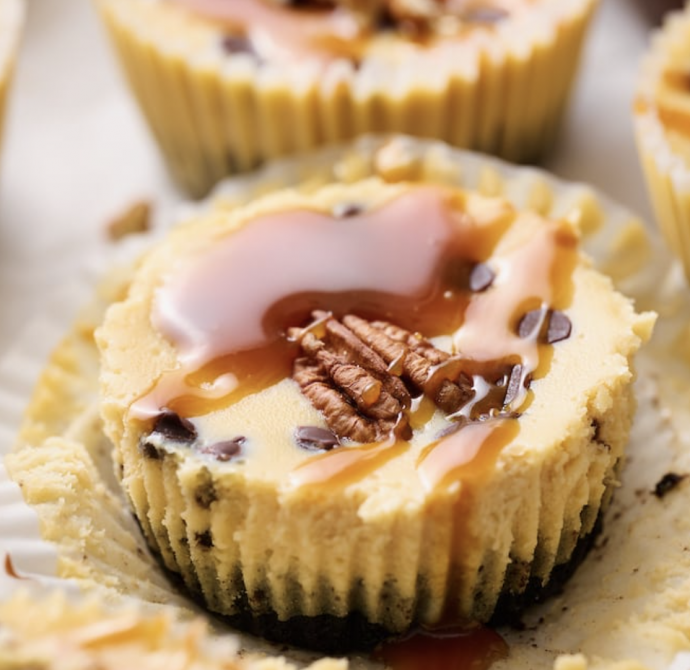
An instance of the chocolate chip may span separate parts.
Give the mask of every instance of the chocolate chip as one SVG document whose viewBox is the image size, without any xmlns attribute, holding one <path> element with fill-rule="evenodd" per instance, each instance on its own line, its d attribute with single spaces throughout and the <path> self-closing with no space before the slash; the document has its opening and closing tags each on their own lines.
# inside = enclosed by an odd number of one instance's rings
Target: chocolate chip
<svg viewBox="0 0 690 670">
<path fill-rule="evenodd" d="M 503 402 L 504 407 L 510 405 L 518 396 L 520 390 L 523 370 L 523 366 L 517 363 L 512 369 L 508 380 L 506 392 Z"/>
<path fill-rule="evenodd" d="M 566 339 L 570 337 L 572 326 L 570 319 L 562 312 L 557 310 L 555 310 L 550 313 L 548 329 L 547 328 L 546 340 L 549 345 Z"/>
<path fill-rule="evenodd" d="M 542 309 L 538 309 L 527 312 L 521 319 L 518 325 L 517 331 L 519 337 L 525 339 L 538 337 L 544 320 L 544 312 Z"/>
<path fill-rule="evenodd" d="M 242 446 L 246 441 L 245 436 L 239 436 L 229 440 L 223 441 L 199 448 L 200 453 L 212 456 L 219 461 L 226 462 L 241 454 Z"/>
<path fill-rule="evenodd" d="M 188 420 L 179 416 L 177 413 L 166 409 L 157 417 L 153 427 L 153 432 L 159 434 L 172 441 L 190 443 L 195 441 L 197 437 L 197 432 L 193 424 Z"/>
<path fill-rule="evenodd" d="M 494 24 L 504 20 L 510 16 L 509 12 L 503 9 L 495 7 L 482 7 L 478 8 L 470 9 L 463 13 L 462 18 L 466 21 L 474 23 Z"/>
<path fill-rule="evenodd" d="M 284 5 L 292 9 L 323 10 L 327 10 L 331 11 L 335 8 L 336 4 L 333 0 L 280 0 Z"/>
<path fill-rule="evenodd" d="M 212 548 L 214 545 L 212 535 L 210 529 L 201 533 L 195 533 L 195 540 L 198 545 L 205 548 Z"/>
<path fill-rule="evenodd" d="M 679 483 L 685 479 L 687 475 L 680 475 L 676 473 L 666 473 L 657 483 L 654 489 L 654 495 L 661 499 L 672 490 L 677 487 Z"/>
<path fill-rule="evenodd" d="M 469 280 L 469 286 L 471 291 L 476 292 L 483 292 L 491 286 L 496 276 L 489 266 L 483 263 L 478 263 L 471 269 Z"/>
<path fill-rule="evenodd" d="M 354 203 L 341 203 L 336 205 L 333 209 L 333 215 L 337 218 L 347 218 L 356 216 L 362 213 L 364 209 L 362 206 Z"/>
<path fill-rule="evenodd" d="M 600 440 L 601 424 L 596 418 L 591 420 L 591 426 L 593 433 L 592 440 L 599 443 Z"/>
<path fill-rule="evenodd" d="M 315 426 L 299 426 L 295 432 L 295 439 L 298 445 L 306 450 L 315 451 L 328 451 L 340 445 L 338 438 L 333 432 L 327 429 Z"/>
<path fill-rule="evenodd" d="M 524 339 L 531 338 L 537 339 L 548 344 L 553 344 L 566 339 L 571 336 L 572 326 L 570 319 L 562 312 L 558 310 L 549 310 L 545 315 L 543 309 L 538 309 L 526 313 L 519 322 L 517 330 L 519 337 Z M 546 331 L 544 334 L 544 327 L 546 321 Z"/>
<path fill-rule="evenodd" d="M 158 447 L 143 438 L 139 444 L 139 450 L 142 455 L 146 458 L 152 460 L 162 460 L 162 454 Z"/>
<path fill-rule="evenodd" d="M 250 39 L 245 35 L 230 34 L 222 37 L 221 42 L 221 46 L 226 53 L 231 55 L 246 54 L 251 56 L 258 60 L 259 60 L 259 56 L 254 47 Z"/>
<path fill-rule="evenodd" d="M 205 509 L 209 509 L 212 503 L 217 500 L 215 489 L 212 483 L 202 485 L 195 490 L 194 496 L 196 503 L 201 507 Z"/>
</svg>

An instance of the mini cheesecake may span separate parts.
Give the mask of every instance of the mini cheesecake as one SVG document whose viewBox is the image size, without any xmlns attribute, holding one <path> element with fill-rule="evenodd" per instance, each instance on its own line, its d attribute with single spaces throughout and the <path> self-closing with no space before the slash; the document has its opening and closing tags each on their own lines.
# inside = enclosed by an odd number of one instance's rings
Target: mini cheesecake
<svg viewBox="0 0 690 670">
<path fill-rule="evenodd" d="M 177 182 L 194 195 L 202 195 L 225 174 L 252 169 L 266 160 L 368 133 L 402 133 L 444 140 L 454 145 L 496 154 L 509 160 L 527 162 L 539 159 L 551 146 L 576 72 L 580 49 L 597 0 L 381 0 L 377 2 L 312 0 L 96 0 L 133 89 Z"/>
<path fill-rule="evenodd" d="M 662 28 L 655 33 L 649 51 L 642 64 L 634 110 L 635 128 L 638 149 L 657 221 L 671 249 L 682 261 L 686 276 L 690 276 L 690 8 L 668 14 Z"/>
<path fill-rule="evenodd" d="M 113 442 L 124 489 L 151 548 L 197 599 L 238 626 L 273 639 L 335 652 L 361 648 L 421 626 L 514 621 L 522 609 L 560 586 L 587 552 L 615 486 L 634 411 L 632 356 L 649 334 L 654 319 L 639 314 L 579 252 L 579 230 L 568 220 L 552 220 L 494 198 L 447 185 L 374 178 L 330 184 L 313 191 L 282 190 L 236 208 L 216 208 L 179 227 L 141 262 L 126 298 L 110 308 L 96 338 L 101 354 L 101 407 L 106 433 Z"/>
</svg>

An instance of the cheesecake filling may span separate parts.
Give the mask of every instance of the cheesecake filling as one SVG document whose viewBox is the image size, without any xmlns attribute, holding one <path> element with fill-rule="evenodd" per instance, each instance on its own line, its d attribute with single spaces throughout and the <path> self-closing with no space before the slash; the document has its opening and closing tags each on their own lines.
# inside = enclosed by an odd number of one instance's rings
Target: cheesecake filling
<svg viewBox="0 0 690 670">
<path fill-rule="evenodd" d="M 409 450 L 412 438 L 441 416 L 440 429 L 417 454 L 417 472 L 429 491 L 454 479 L 488 471 L 502 449 L 519 431 L 519 416 L 531 405 L 532 383 L 547 374 L 554 345 L 570 337 L 573 327 L 567 314 L 572 292 L 572 273 L 577 261 L 577 234 L 567 222 L 544 220 L 531 213 L 518 213 L 502 201 L 489 200 L 438 187 L 417 185 L 379 205 L 345 203 L 330 212 L 306 209 L 263 215 L 195 250 L 165 277 L 154 296 L 152 324 L 177 350 L 178 367 L 162 375 L 151 389 L 130 407 L 130 416 L 143 422 L 142 454 L 157 459 L 172 444 L 236 468 L 262 449 L 250 432 L 210 440 L 200 433 L 201 418 L 280 384 L 295 384 L 323 419 L 323 425 L 294 425 L 294 445 L 304 456 L 288 477 L 292 486 L 352 481 Z"/>
<path fill-rule="evenodd" d="M 221 46 L 230 54 L 247 53 L 266 60 L 308 57 L 329 60 L 340 57 L 356 60 L 364 55 L 371 40 L 378 35 L 387 34 L 398 35 L 428 48 L 447 38 L 456 39 L 480 30 L 490 30 L 503 21 L 522 13 L 541 0 L 379 0 L 375 1 L 351 0 L 334 1 L 320 0 L 292 0 L 288 2 L 276 0 L 170 0 L 196 15 L 222 25 L 225 33 Z"/>
</svg>

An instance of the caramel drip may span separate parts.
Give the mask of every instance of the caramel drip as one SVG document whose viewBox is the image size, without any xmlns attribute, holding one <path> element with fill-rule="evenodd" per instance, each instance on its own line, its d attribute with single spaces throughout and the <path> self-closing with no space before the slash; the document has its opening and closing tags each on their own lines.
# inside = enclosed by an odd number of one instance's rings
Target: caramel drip
<svg viewBox="0 0 690 670">
<path fill-rule="evenodd" d="M 289 480 L 293 487 L 308 485 L 332 485 L 336 482 L 340 487 L 359 481 L 373 471 L 381 467 L 392 458 L 399 456 L 410 447 L 407 443 L 392 438 L 383 443 L 373 443 L 350 448 L 344 447 L 313 457 L 297 467 L 290 473 Z"/>
<path fill-rule="evenodd" d="M 508 646 L 501 636 L 493 630 L 482 627 L 449 629 L 441 631 L 423 631 L 403 640 L 384 644 L 374 654 L 374 659 L 385 663 L 390 670 L 487 670 L 497 661 L 507 658 L 509 650 Z"/>
<path fill-rule="evenodd" d="M 248 36 L 256 52 L 265 59 L 297 59 L 305 57 L 325 61 L 340 57 L 357 60 L 363 57 L 376 30 L 376 25 L 371 25 L 344 6 L 303 8 L 297 9 L 269 0 L 172 0 L 197 15 L 224 25 L 232 32 Z M 443 6 L 443 15 L 451 17 L 463 17 L 467 11 L 485 9 L 502 11 L 509 15 L 518 14 L 538 0 L 448 0 Z M 490 23 L 460 22 L 447 38 L 460 37 L 472 32 L 491 27 Z M 445 41 L 437 36 L 437 40 L 415 40 L 428 46 Z M 408 31 L 404 34 L 409 38 L 416 36 Z"/>
<path fill-rule="evenodd" d="M 458 431 L 427 446 L 418 458 L 418 471 L 422 482 L 426 490 L 431 491 L 458 481 L 468 484 L 479 483 L 491 470 L 502 449 L 519 433 L 519 425 L 517 419 L 498 419 L 481 422 L 469 423 Z"/>
<path fill-rule="evenodd" d="M 542 310 L 544 320 L 548 317 L 547 309 L 562 309 L 569 305 L 572 297 L 572 284 L 570 280 L 576 261 L 577 237 L 567 223 L 541 226 L 528 241 L 497 259 L 497 277 L 493 290 L 480 293 L 474 296 L 465 313 L 465 322 L 453 338 L 454 349 L 480 362 L 499 361 L 508 357 L 515 357 L 523 364 L 518 396 L 511 405 L 514 410 L 520 411 L 529 396 L 525 383 L 528 377 L 537 379 L 545 375 L 550 365 L 552 347 L 537 341 L 536 336 L 525 338 L 518 335 L 518 325 L 521 318 L 530 310 Z"/>
</svg>

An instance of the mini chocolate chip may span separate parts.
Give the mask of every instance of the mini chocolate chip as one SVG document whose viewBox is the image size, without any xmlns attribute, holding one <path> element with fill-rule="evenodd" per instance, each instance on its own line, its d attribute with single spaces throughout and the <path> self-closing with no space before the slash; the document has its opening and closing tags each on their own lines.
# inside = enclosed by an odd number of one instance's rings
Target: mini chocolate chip
<svg viewBox="0 0 690 670">
<path fill-rule="evenodd" d="M 518 337 L 525 339 L 533 337 L 538 337 L 540 331 L 543 324 L 544 316 L 544 311 L 540 309 L 528 311 L 521 319 L 518 325 Z"/>
<path fill-rule="evenodd" d="M 156 419 L 152 432 L 157 433 L 172 441 L 190 443 L 197 439 L 197 431 L 193 424 L 188 420 L 179 416 L 178 414 L 170 410 L 165 409 Z"/>
<path fill-rule="evenodd" d="M 336 4 L 333 0 L 281 0 L 283 4 L 292 9 L 306 9 L 314 11 L 315 10 L 325 11 L 326 10 L 331 11 L 335 8 Z"/>
<path fill-rule="evenodd" d="M 523 370 L 523 366 L 517 363 L 512 369 L 507 384 L 506 394 L 503 401 L 503 405 L 506 406 L 510 405 L 518 396 L 521 384 Z"/>
<path fill-rule="evenodd" d="M 510 16 L 509 12 L 503 9 L 495 7 L 482 7 L 478 8 L 470 9 L 463 13 L 462 18 L 469 22 L 477 23 L 494 24 L 506 19 Z"/>
<path fill-rule="evenodd" d="M 478 263 L 471 269 L 469 280 L 469 286 L 471 291 L 476 292 L 483 292 L 491 286 L 496 276 L 489 266 L 483 263 Z"/>
<path fill-rule="evenodd" d="M 679 483 L 685 479 L 687 475 L 680 475 L 676 473 L 666 473 L 657 483 L 654 489 L 654 495 L 661 499 L 672 490 L 677 487 Z"/>
<path fill-rule="evenodd" d="M 205 509 L 209 509 L 212 503 L 217 500 L 215 489 L 212 482 L 207 483 L 209 484 L 200 485 L 196 490 L 194 496 L 195 500 L 199 506 Z"/>
<path fill-rule="evenodd" d="M 259 56 L 254 47 L 250 39 L 245 35 L 230 34 L 222 37 L 221 46 L 226 53 L 231 55 L 246 54 L 251 56 L 258 60 L 259 60 Z"/>
<path fill-rule="evenodd" d="M 328 451 L 340 445 L 338 438 L 333 432 L 327 429 L 315 426 L 299 426 L 295 432 L 295 439 L 298 445 L 303 448 L 312 451 Z"/>
<path fill-rule="evenodd" d="M 599 421 L 596 418 L 591 420 L 591 426 L 593 431 L 593 435 L 592 437 L 593 441 L 598 442 L 600 441 L 600 436 L 601 426 Z"/>
<path fill-rule="evenodd" d="M 362 213 L 364 208 L 360 205 L 355 203 L 341 203 L 334 206 L 333 211 L 333 215 L 337 218 L 347 218 L 356 216 Z"/>
<path fill-rule="evenodd" d="M 162 454 L 160 450 L 154 445 L 144 439 L 142 439 L 139 444 L 139 450 L 144 457 L 151 460 L 162 460 Z"/>
<path fill-rule="evenodd" d="M 571 333 L 572 327 L 571 320 L 562 312 L 554 309 L 550 314 L 546 338 L 548 344 L 552 344 L 569 338 Z"/>
<path fill-rule="evenodd" d="M 213 456 L 216 460 L 224 462 L 228 461 L 241 454 L 241 449 L 246 440 L 245 436 L 239 436 L 229 440 L 223 441 L 199 448 L 198 452 L 208 455 Z"/>
<path fill-rule="evenodd" d="M 201 533 L 195 533 L 195 540 L 198 545 L 205 548 L 212 548 L 214 545 L 212 535 L 210 530 L 207 530 Z"/>
</svg>

